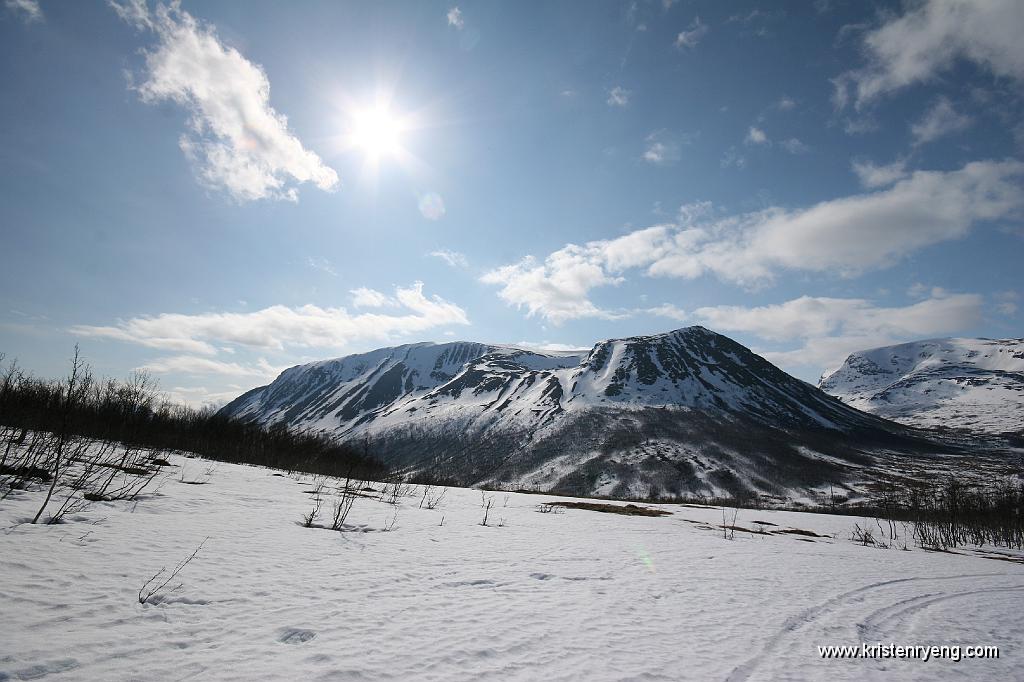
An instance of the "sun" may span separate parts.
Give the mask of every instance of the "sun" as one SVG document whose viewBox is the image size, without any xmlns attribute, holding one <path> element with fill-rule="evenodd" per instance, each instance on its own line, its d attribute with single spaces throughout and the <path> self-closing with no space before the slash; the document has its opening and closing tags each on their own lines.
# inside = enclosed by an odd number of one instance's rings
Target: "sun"
<svg viewBox="0 0 1024 682">
<path fill-rule="evenodd" d="M 354 146 L 360 149 L 370 158 L 395 157 L 402 153 L 402 137 L 407 127 L 403 119 L 384 106 L 376 106 L 371 108 L 362 109 L 355 112 L 352 118 L 351 141 Z"/>
</svg>

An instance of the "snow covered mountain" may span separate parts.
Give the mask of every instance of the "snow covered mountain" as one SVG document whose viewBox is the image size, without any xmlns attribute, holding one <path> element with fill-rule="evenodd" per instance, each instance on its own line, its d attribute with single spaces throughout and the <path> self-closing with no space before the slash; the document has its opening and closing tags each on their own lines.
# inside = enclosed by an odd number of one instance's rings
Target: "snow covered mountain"
<svg viewBox="0 0 1024 682">
<path fill-rule="evenodd" d="M 348 439 L 370 439 L 373 450 L 393 464 L 449 476 L 464 483 L 513 482 L 524 487 L 593 494 L 697 493 L 711 495 L 827 489 L 870 462 L 870 447 L 918 447 L 913 433 L 854 409 L 786 373 L 731 339 L 697 326 L 662 334 L 601 341 L 588 351 L 544 352 L 480 343 L 409 344 L 290 368 L 269 385 L 247 392 L 222 409 L 227 416 L 330 433 Z"/>
<path fill-rule="evenodd" d="M 1024 339 L 995 339 L 946 338 L 921 341 L 860 351 L 849 356 L 841 367 L 821 380 L 819 387 L 854 407 L 886 418 L 917 427 L 946 427 L 993 434 L 1024 431 Z"/>
</svg>

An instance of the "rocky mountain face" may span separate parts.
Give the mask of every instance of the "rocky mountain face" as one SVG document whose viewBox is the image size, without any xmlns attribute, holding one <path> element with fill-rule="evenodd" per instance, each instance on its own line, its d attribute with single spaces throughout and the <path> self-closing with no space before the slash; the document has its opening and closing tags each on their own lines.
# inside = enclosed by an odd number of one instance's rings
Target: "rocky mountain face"
<svg viewBox="0 0 1024 682">
<path fill-rule="evenodd" d="M 988 339 L 948 338 L 921 341 L 866 350 L 852 354 L 838 370 L 822 378 L 819 387 L 826 392 L 861 410 L 916 427 L 959 429 L 989 434 L 1024 433 L 1024 339 Z"/>
<path fill-rule="evenodd" d="M 862 412 L 789 375 L 732 340 L 699 326 L 662 334 L 609 340 L 577 352 L 541 352 L 506 346 L 462 342 L 410 344 L 294 367 L 283 372 L 272 384 L 245 393 L 222 409 L 225 415 L 370 441 L 372 450 L 394 465 L 424 471 L 465 483 L 495 483 L 578 494 L 725 496 L 751 492 L 807 495 L 843 485 L 868 467 L 879 448 L 918 452 L 931 446 L 910 430 Z"/>
</svg>

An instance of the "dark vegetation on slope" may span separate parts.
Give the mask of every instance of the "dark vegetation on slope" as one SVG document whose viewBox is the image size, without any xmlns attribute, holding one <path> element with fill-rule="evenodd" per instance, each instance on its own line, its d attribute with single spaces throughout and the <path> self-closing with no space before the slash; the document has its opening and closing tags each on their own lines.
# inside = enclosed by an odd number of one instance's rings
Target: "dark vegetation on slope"
<svg viewBox="0 0 1024 682">
<path fill-rule="evenodd" d="M 13 361 L 0 371 L 0 422 L 3 438 L 0 444 L 0 467 L 9 471 L 16 466 L 11 455 L 38 434 L 50 434 L 66 440 L 75 438 L 155 450 L 190 452 L 218 461 L 251 464 L 324 475 L 379 479 L 387 476 L 388 469 L 364 448 L 341 443 L 327 436 L 302 433 L 280 426 L 267 427 L 219 415 L 212 409 L 196 409 L 163 401 L 154 383 L 146 374 L 135 373 L 126 381 L 94 378 L 88 368 L 78 357 L 77 350 L 72 373 L 60 380 L 41 379 L 22 372 Z M 42 472 L 21 471 L 36 478 L 43 478 Z"/>
</svg>

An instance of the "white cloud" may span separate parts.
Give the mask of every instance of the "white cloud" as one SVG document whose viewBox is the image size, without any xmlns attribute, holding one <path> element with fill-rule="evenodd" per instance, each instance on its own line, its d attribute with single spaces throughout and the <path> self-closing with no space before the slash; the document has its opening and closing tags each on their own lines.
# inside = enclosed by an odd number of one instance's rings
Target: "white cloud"
<svg viewBox="0 0 1024 682">
<path fill-rule="evenodd" d="M 1020 40 L 1021 28 L 1024 24 L 1024 4 L 1018 0 L 926 0 L 907 4 L 908 11 L 901 16 L 890 18 L 880 26 L 863 34 L 863 47 L 869 61 L 864 68 L 848 72 L 836 79 L 836 103 L 842 107 L 852 100 L 859 106 L 884 95 L 914 84 L 930 81 L 961 59 L 970 61 L 996 75 L 1019 80 L 1024 79 L 1024 41 Z"/>
<path fill-rule="evenodd" d="M 585 347 L 583 346 L 545 341 L 537 342 L 523 341 L 519 341 L 511 345 L 518 348 L 543 352 L 565 352 L 589 350 L 590 346 Z"/>
<path fill-rule="evenodd" d="M 975 294 L 946 294 L 942 294 L 904 307 L 880 307 L 868 300 L 803 296 L 783 303 L 757 307 L 721 306 L 698 308 L 693 315 L 718 331 L 748 333 L 771 342 L 799 342 L 801 347 L 789 351 L 761 352 L 768 359 L 784 367 L 816 366 L 836 367 L 853 351 L 919 338 L 951 333 L 968 328 L 981 320 L 984 298 Z"/>
<path fill-rule="evenodd" d="M 325 258 L 320 258 L 308 257 L 306 261 L 306 265 L 311 268 L 323 272 L 332 276 L 337 276 L 338 274 L 329 260 Z"/>
<path fill-rule="evenodd" d="M 770 142 L 765 132 L 757 127 L 751 126 L 745 139 L 746 144 L 762 145 L 767 144 Z"/>
<path fill-rule="evenodd" d="M 240 395 L 244 391 L 243 387 L 236 385 L 231 385 L 231 391 L 215 391 L 204 386 L 194 387 L 186 387 L 176 386 L 164 392 L 166 399 L 173 403 L 190 405 L 197 408 L 210 407 L 218 409 Z"/>
<path fill-rule="evenodd" d="M 461 10 L 456 6 L 448 10 L 446 17 L 447 19 L 448 25 L 460 30 L 464 27 L 464 21 Z"/>
<path fill-rule="evenodd" d="M 422 293 L 423 284 L 418 282 L 407 288 L 396 288 L 393 301 L 403 310 L 394 314 L 365 313 L 351 314 L 343 308 L 324 308 L 314 305 L 306 305 L 295 308 L 279 305 L 244 313 L 164 314 L 127 319 L 110 326 L 76 326 L 71 328 L 72 333 L 82 336 L 115 339 L 150 347 L 212 355 L 216 353 L 215 344 L 232 344 L 246 347 L 281 350 L 292 347 L 342 348 L 355 341 L 382 340 L 452 324 L 469 325 L 465 310 L 437 296 L 428 298 Z"/>
<path fill-rule="evenodd" d="M 588 298 L 588 292 L 595 287 L 616 283 L 620 280 L 606 273 L 601 261 L 585 247 L 570 245 L 549 255 L 543 263 L 538 263 L 531 255 L 516 263 L 501 267 L 484 274 L 481 278 L 483 283 L 502 286 L 498 293 L 501 299 L 518 308 L 526 307 L 528 318 L 538 314 L 557 325 L 567 320 L 588 317 L 615 319 L 615 314 L 597 307 Z"/>
<path fill-rule="evenodd" d="M 787 96 L 782 96 L 775 105 L 776 108 L 781 111 L 790 111 L 796 108 L 796 102 L 791 98 Z"/>
<path fill-rule="evenodd" d="M 996 310 L 1001 314 L 1010 317 L 1015 316 L 1018 310 L 1018 303 L 1020 296 L 1016 291 L 1012 290 L 1001 291 L 993 295 L 996 300 Z"/>
<path fill-rule="evenodd" d="M 964 130 L 971 125 L 973 119 L 956 111 L 947 97 L 939 97 L 924 115 L 921 120 L 911 125 L 911 132 L 915 139 L 915 144 L 924 144 L 946 135 Z"/>
<path fill-rule="evenodd" d="M 904 160 L 898 160 L 890 164 L 880 166 L 868 161 L 862 161 L 854 160 L 851 167 L 864 187 L 871 189 L 887 186 L 905 178 L 909 175 L 905 168 Z"/>
<path fill-rule="evenodd" d="M 606 103 L 610 106 L 624 107 L 628 105 L 630 99 L 631 93 L 630 91 L 625 89 L 620 86 L 616 86 L 610 90 Z"/>
<path fill-rule="evenodd" d="M 790 210 L 776 207 L 734 217 L 676 235 L 676 241 L 685 235 L 685 244 L 676 246 L 664 257 L 653 262 L 648 271 L 653 275 L 695 277 L 708 271 L 740 284 L 751 285 L 770 281 L 776 269 L 835 271 L 848 277 L 869 269 L 889 266 L 908 253 L 925 246 L 965 236 L 978 222 L 1013 217 L 1024 207 L 1024 191 L 1019 182 L 1024 172 L 1024 162 L 972 162 L 955 171 L 917 171 L 888 189 L 824 201 L 806 209 Z"/>
<path fill-rule="evenodd" d="M 657 165 L 670 165 L 680 159 L 680 141 L 663 129 L 652 133 L 645 138 L 646 147 L 642 157 L 644 161 Z"/>
<path fill-rule="evenodd" d="M 44 20 L 44 16 L 40 6 L 38 0 L 5 0 L 4 4 L 8 11 L 21 17 L 27 23 L 40 22 Z"/>
<path fill-rule="evenodd" d="M 983 221 L 1014 218 L 1024 206 L 1024 191 L 1019 180 L 1024 174 L 1024 162 L 973 162 L 956 171 L 917 171 L 886 189 L 824 201 L 805 209 L 770 208 L 720 219 L 711 218 L 707 203 L 684 207 L 677 222 L 645 228 L 613 239 L 566 245 L 540 262 L 530 257 L 485 273 L 482 282 L 501 286 L 499 296 L 509 304 L 526 308 L 528 316 L 539 315 L 557 324 L 570 319 L 589 317 L 617 318 L 624 313 L 603 309 L 590 300 L 591 289 L 623 283 L 626 270 L 640 269 L 648 276 L 694 279 L 708 273 L 750 288 L 770 283 L 779 270 L 830 272 L 851 276 L 870 269 L 890 266 L 903 256 L 928 245 L 963 237 Z"/>
<path fill-rule="evenodd" d="M 779 146 L 783 148 L 787 152 L 794 155 L 804 154 L 810 151 L 810 147 L 800 140 L 794 137 L 779 142 Z"/>
<path fill-rule="evenodd" d="M 256 366 L 244 366 L 238 363 L 218 361 L 210 358 L 184 355 L 166 357 L 150 361 L 136 369 L 154 373 L 176 373 L 192 375 L 217 375 L 226 376 L 271 378 L 279 374 L 280 370 L 272 367 L 262 357 Z"/>
<path fill-rule="evenodd" d="M 690 317 L 686 311 L 670 303 L 666 303 L 651 308 L 643 309 L 646 313 L 671 319 L 677 321 L 685 321 Z"/>
<path fill-rule="evenodd" d="M 708 26 L 702 22 L 699 17 L 695 17 L 689 26 L 678 34 L 673 44 L 678 48 L 694 48 L 700 41 L 710 30 Z"/>
<path fill-rule="evenodd" d="M 469 264 L 465 255 L 461 253 L 445 249 L 440 249 L 431 252 L 427 255 L 434 257 L 439 258 L 445 262 L 449 267 L 467 268 Z"/>
<path fill-rule="evenodd" d="M 226 191 L 237 201 L 297 198 L 296 184 L 309 182 L 327 192 L 338 185 L 338 175 L 314 153 L 304 148 L 298 138 L 289 131 L 287 118 L 269 106 L 270 84 L 261 67 L 249 61 L 236 50 L 223 44 L 212 27 L 199 22 L 173 2 L 169 7 L 161 4 L 150 14 L 142 2 L 112 3 L 119 16 L 137 28 L 152 31 L 157 39 L 157 46 L 145 52 L 145 67 L 142 80 L 136 88 L 144 102 L 173 101 L 187 108 L 190 114 L 189 131 L 181 136 L 178 146 L 195 165 L 199 179 L 208 186 Z"/>
<path fill-rule="evenodd" d="M 720 164 L 722 168 L 727 168 L 731 166 L 741 169 L 745 168 L 747 162 L 745 156 L 739 153 L 737 149 L 733 146 L 728 149 L 723 155 Z"/>
<path fill-rule="evenodd" d="M 376 290 L 364 287 L 361 287 L 350 291 L 352 298 L 352 305 L 357 308 L 376 308 L 388 306 L 396 306 L 398 301 Z"/>
</svg>

